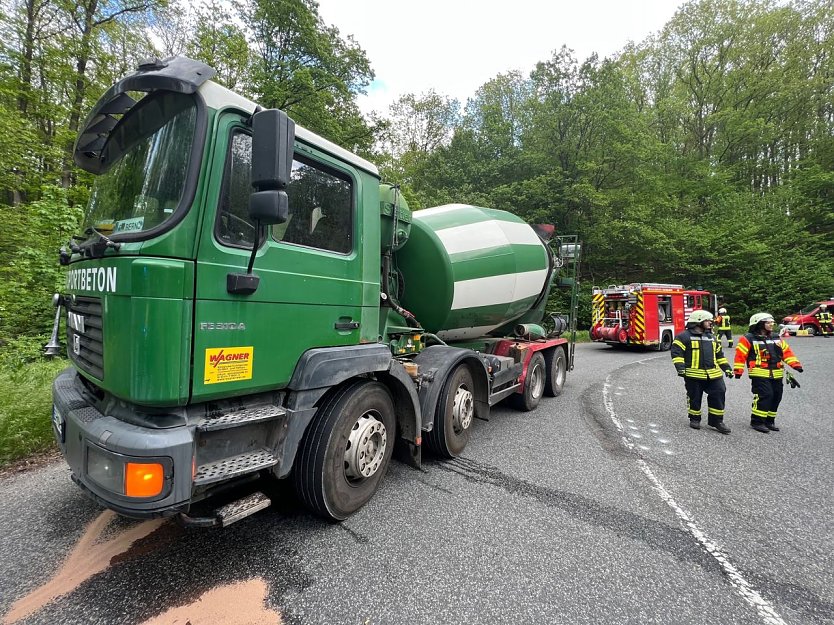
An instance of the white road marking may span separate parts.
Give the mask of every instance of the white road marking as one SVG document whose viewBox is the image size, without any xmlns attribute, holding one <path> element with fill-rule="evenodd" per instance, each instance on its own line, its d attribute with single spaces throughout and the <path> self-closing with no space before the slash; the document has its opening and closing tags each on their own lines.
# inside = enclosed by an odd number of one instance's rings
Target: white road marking
<svg viewBox="0 0 834 625">
<path fill-rule="evenodd" d="M 620 419 L 614 409 L 610 391 L 612 387 L 610 374 L 606 379 L 603 389 L 603 402 L 611 420 L 621 435 L 621 441 L 628 451 L 634 452 L 638 466 L 651 483 L 653 489 L 659 496 L 673 511 L 687 532 L 691 534 L 700 545 L 702 549 L 716 560 L 728 578 L 731 584 L 742 598 L 755 609 L 766 625 L 787 625 L 775 609 L 744 577 L 725 552 L 699 527 L 695 521 L 674 499 L 641 456 L 636 445 L 630 440 Z M 672 455 L 667 449 L 667 455 Z"/>
</svg>

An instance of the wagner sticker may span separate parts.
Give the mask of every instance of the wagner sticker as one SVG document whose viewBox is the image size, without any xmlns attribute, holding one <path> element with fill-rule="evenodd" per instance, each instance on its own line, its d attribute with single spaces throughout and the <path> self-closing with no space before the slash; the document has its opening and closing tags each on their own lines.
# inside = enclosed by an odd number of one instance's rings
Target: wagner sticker
<svg viewBox="0 0 834 625">
<path fill-rule="evenodd" d="M 206 349 L 205 356 L 205 363 L 204 384 L 211 384 L 252 379 L 253 353 L 253 346 L 246 347 L 230 347 Z"/>
</svg>

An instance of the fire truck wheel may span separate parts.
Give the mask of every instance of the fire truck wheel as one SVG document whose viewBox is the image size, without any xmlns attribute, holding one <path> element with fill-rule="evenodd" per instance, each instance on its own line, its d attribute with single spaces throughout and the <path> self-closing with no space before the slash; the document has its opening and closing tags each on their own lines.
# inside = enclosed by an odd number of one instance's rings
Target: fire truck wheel
<svg viewBox="0 0 834 625">
<path fill-rule="evenodd" d="M 515 408 L 522 411 L 527 412 L 534 410 L 538 405 L 544 392 L 546 379 L 547 379 L 545 361 L 543 356 L 540 352 L 536 352 L 531 358 L 528 367 L 524 385 L 524 391 L 520 394 L 515 394 L 510 396 L 510 400 Z"/>
<path fill-rule="evenodd" d="M 671 333 L 667 331 L 663 333 L 659 347 L 658 346 L 659 351 L 669 351 L 671 347 L 673 339 Z"/>
<path fill-rule="evenodd" d="M 545 351 L 544 357 L 546 366 L 546 375 L 544 391 L 545 395 L 551 397 L 555 397 L 560 395 L 563 389 L 566 377 L 567 365 L 567 360 L 565 350 L 563 346 L 558 346 L 553 349 Z"/>
<path fill-rule="evenodd" d="M 439 457 L 453 458 L 459 455 L 467 445 L 470 435 L 475 414 L 474 384 L 472 374 L 467 365 L 461 364 L 454 370 L 445 383 L 435 412 L 433 428 L 426 436 L 425 440 L 430 451 Z"/>
<path fill-rule="evenodd" d="M 395 441 L 396 427 L 393 401 L 389 392 L 381 383 L 368 380 L 352 381 L 341 387 L 323 403 L 309 427 L 300 446 L 293 471 L 293 479 L 296 492 L 304 505 L 319 516 L 336 521 L 343 520 L 361 508 L 374 494 L 389 465 Z"/>
</svg>

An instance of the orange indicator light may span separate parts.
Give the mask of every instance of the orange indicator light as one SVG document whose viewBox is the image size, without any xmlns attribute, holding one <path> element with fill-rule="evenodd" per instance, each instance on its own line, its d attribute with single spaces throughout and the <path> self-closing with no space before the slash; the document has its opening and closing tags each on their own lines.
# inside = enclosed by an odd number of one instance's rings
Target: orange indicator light
<svg viewBox="0 0 834 625">
<path fill-rule="evenodd" d="M 127 463 L 125 470 L 125 494 L 130 497 L 145 498 L 158 495 L 163 491 L 164 474 L 162 465 L 157 463 Z"/>
</svg>

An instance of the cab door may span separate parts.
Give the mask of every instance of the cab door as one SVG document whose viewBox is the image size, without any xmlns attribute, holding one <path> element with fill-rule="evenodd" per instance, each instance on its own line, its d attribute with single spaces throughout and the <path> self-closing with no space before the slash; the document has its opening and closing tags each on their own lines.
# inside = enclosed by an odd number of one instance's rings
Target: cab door
<svg viewBox="0 0 834 625">
<path fill-rule="evenodd" d="M 195 401 L 286 386 L 301 354 L 309 348 L 358 344 L 362 336 L 363 304 L 378 306 L 378 277 L 363 283 L 363 250 L 360 244 L 361 178 L 348 164 L 315 150 L 312 146 L 296 143 L 291 182 L 287 190 L 289 201 L 289 221 L 258 234 L 247 213 L 250 193 L 251 135 L 238 119 L 230 118 L 220 123 L 220 147 L 211 162 L 213 189 L 209 189 L 197 261 L 192 397 Z M 256 236 L 260 242 L 253 270 L 260 280 L 255 294 L 241 295 L 227 293 L 227 274 L 245 273 Z"/>
</svg>

